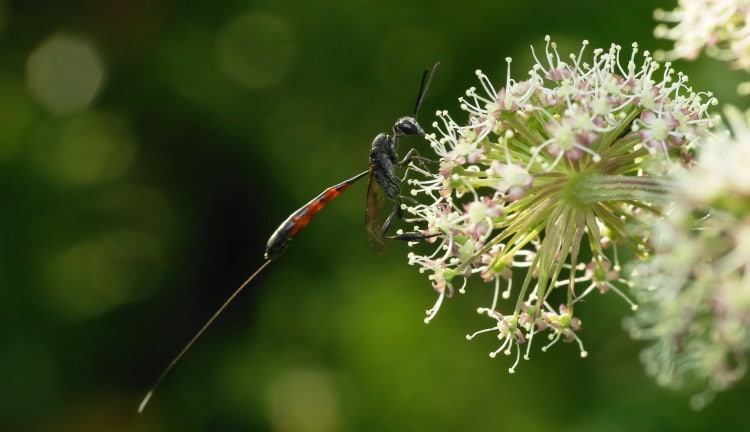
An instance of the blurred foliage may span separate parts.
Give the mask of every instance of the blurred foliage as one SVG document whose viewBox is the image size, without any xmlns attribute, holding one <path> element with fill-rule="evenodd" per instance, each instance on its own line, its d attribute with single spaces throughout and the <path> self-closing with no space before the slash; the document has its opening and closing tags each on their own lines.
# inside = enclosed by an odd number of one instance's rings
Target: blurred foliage
<svg viewBox="0 0 750 432">
<path fill-rule="evenodd" d="M 531 1 L 404 2 L 400 1 L 246 1 L 182 2 L 166 0 L 0 0 L 0 163 L 2 211 L 0 262 L 0 431 L 223 431 L 246 430 L 313 431 L 450 430 L 619 431 L 741 429 L 749 423 L 746 386 L 723 395 L 703 412 L 690 412 L 686 395 L 661 390 L 642 372 L 636 343 L 629 340 L 619 324 L 629 307 L 614 296 L 600 297 L 580 309 L 589 357 L 581 360 L 574 346 L 560 346 L 545 355 L 538 351 L 511 376 L 508 358 L 489 359 L 493 338 L 466 341 L 463 335 L 488 324 L 474 312 L 488 297 L 485 285 L 470 286 L 469 293 L 449 300 L 434 323 L 422 325 L 423 311 L 435 301 L 429 283 L 405 264 L 406 245 L 394 243 L 385 257 L 369 254 L 361 224 L 365 184 L 358 184 L 328 207 L 279 259 L 235 302 L 166 379 L 144 414 L 136 415 L 136 405 L 163 367 L 241 281 L 260 264 L 267 236 L 287 214 L 326 187 L 365 169 L 371 139 L 412 109 L 421 72 L 438 60 L 442 62 L 420 117 L 428 130 L 434 109 L 457 109 L 456 99 L 474 82 L 474 70 L 481 67 L 499 83 L 505 81 L 505 57 L 512 56 L 515 77 L 523 77 L 529 64 L 529 44 L 540 44 L 545 33 L 574 48 L 585 38 L 595 46 L 637 41 L 644 50 L 668 46 L 652 38 L 652 10 L 671 2 Z M 720 64 L 703 60 L 682 66 L 697 89 L 712 89 L 723 101 L 732 100 L 737 79 Z"/>
</svg>

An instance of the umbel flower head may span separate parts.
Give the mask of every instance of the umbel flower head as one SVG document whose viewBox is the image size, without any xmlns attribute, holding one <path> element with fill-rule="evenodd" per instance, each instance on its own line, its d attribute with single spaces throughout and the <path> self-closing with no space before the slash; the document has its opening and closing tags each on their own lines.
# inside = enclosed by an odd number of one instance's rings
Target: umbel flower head
<svg viewBox="0 0 750 432">
<path fill-rule="evenodd" d="M 664 55 L 670 59 L 682 58 L 692 60 L 703 50 L 709 55 L 718 59 L 731 62 L 735 67 L 750 71 L 750 35 L 747 25 L 750 12 L 750 0 L 680 0 L 677 8 L 671 11 L 657 9 L 654 14 L 656 19 L 664 23 L 656 27 L 654 34 L 658 37 L 676 41 L 674 48 Z M 667 24 L 673 24 L 672 28 Z"/>
<path fill-rule="evenodd" d="M 624 247 L 641 256 L 649 253 L 648 230 L 634 236 L 630 225 L 642 223 L 638 213 L 659 214 L 668 185 L 662 176 L 690 159 L 697 139 L 705 134 L 710 123 L 706 110 L 715 100 L 708 94 L 694 93 L 687 85 L 687 78 L 667 64 L 662 66 L 634 44 L 628 56 L 616 45 L 587 54 L 587 41 L 577 53 L 563 58 L 549 38 L 541 57 L 532 49 L 536 62 L 524 81 L 512 80 L 508 61 L 508 76 L 502 88 L 496 89 L 487 76 L 477 70 L 480 88 L 471 87 L 459 101 L 468 118 L 460 123 L 444 111 L 438 112 L 437 133 L 427 136 L 440 161 L 437 173 L 415 164 L 411 168 L 419 177 L 409 181 L 415 203 L 404 208 L 420 223 L 418 228 L 434 242 L 434 250 L 424 255 L 409 253 L 409 262 L 427 275 L 439 297 L 424 321 L 433 320 L 445 298 L 451 296 L 457 286 L 462 293 L 469 278 L 475 275 L 493 288 L 492 300 L 478 311 L 492 320 L 492 325 L 467 337 L 472 338 L 484 332 L 494 332 L 501 341 L 491 355 L 515 353 L 514 371 L 521 357 L 528 358 L 533 339 L 541 332 L 549 338 L 543 350 L 560 341 L 577 342 L 582 357 L 587 355 L 578 334 L 583 325 L 574 312 L 579 302 L 593 292 L 615 292 L 629 301 L 621 290 L 626 284 L 618 258 L 617 247 Z"/>
<path fill-rule="evenodd" d="M 685 386 L 704 389 L 690 401 L 698 409 L 711 400 L 714 394 L 733 385 L 745 375 L 750 349 L 750 171 L 750 133 L 747 117 L 733 109 L 726 109 L 726 115 L 734 133 L 711 136 L 702 148 L 694 168 L 677 176 L 673 198 L 674 206 L 655 228 L 655 253 L 635 269 L 633 288 L 641 306 L 634 317 L 625 322 L 634 338 L 646 340 L 651 344 L 641 354 L 647 371 L 662 385 L 675 388 Z"/>
</svg>

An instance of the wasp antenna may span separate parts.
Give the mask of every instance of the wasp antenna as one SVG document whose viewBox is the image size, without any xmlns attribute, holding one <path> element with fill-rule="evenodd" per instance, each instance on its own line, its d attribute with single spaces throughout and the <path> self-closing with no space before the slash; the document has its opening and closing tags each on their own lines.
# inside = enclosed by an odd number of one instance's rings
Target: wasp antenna
<svg viewBox="0 0 750 432">
<path fill-rule="evenodd" d="M 162 381 L 185 354 L 215 320 L 234 299 L 238 296 L 247 285 L 251 282 L 272 262 L 269 258 L 228 297 L 228 298 L 206 322 L 195 334 L 184 347 L 173 359 L 158 377 L 139 405 L 138 410 L 138 414 L 142 413 L 155 391 Z"/>
<path fill-rule="evenodd" d="M 414 111 L 414 118 L 416 119 L 419 110 L 429 87 L 436 71 L 440 63 L 437 62 L 430 71 L 426 69 L 423 73 L 417 98 Z"/>
</svg>

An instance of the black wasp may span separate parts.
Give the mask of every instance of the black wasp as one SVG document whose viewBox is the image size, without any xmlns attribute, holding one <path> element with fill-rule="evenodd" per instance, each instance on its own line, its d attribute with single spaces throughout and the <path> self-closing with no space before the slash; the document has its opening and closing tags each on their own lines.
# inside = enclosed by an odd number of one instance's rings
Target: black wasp
<svg viewBox="0 0 750 432">
<path fill-rule="evenodd" d="M 385 238 L 413 241 L 423 240 L 429 236 L 415 232 L 387 235 L 394 217 L 402 218 L 400 186 L 403 181 L 395 172 L 396 168 L 406 166 L 416 158 L 422 159 L 417 153 L 415 149 L 411 149 L 401 160 L 398 156 L 399 138 L 405 136 L 424 136 L 424 131 L 417 121 L 416 117 L 439 63 L 436 63 L 430 71 L 424 70 L 414 110 L 414 115 L 401 117 L 394 123 L 392 136 L 382 132 L 376 136 L 372 144 L 369 159 L 369 169 L 335 185 L 329 187 L 285 219 L 269 238 L 264 256 L 266 260 L 241 286 L 237 288 L 190 340 L 161 373 L 139 406 L 138 412 L 142 412 L 161 381 L 211 324 L 243 289 L 274 260 L 282 254 L 290 241 L 298 235 L 325 206 L 360 179 L 369 175 L 369 180 L 365 211 L 365 222 L 370 246 L 376 253 L 385 249 Z M 381 223 L 381 203 L 387 198 L 393 207 L 385 220 Z"/>
<path fill-rule="evenodd" d="M 403 180 L 396 175 L 395 168 L 405 166 L 415 158 L 419 157 L 414 149 L 410 150 L 404 158 L 400 160 L 397 153 L 399 138 L 405 136 L 424 136 L 424 131 L 417 121 L 416 117 L 430 83 L 439 63 L 435 63 L 431 71 L 424 70 L 413 115 L 399 118 L 393 126 L 393 136 L 382 132 L 376 136 L 372 144 L 369 159 L 369 169 L 349 179 L 328 188 L 289 216 L 277 229 L 268 240 L 265 256 L 266 260 L 273 260 L 282 254 L 288 244 L 327 204 L 360 179 L 369 174 L 369 181 L 365 212 L 365 223 L 371 248 L 380 253 L 385 247 L 385 239 L 394 216 L 401 217 L 401 204 L 400 185 Z M 384 222 L 380 222 L 382 191 L 392 205 L 392 210 Z M 404 240 L 422 240 L 424 236 L 417 233 L 406 233 L 391 237 Z"/>
</svg>

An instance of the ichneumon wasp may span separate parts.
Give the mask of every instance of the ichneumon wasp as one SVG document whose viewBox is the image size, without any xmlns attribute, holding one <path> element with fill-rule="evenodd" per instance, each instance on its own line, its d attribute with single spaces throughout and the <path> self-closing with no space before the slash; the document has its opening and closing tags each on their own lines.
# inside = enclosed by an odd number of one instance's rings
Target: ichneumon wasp
<svg viewBox="0 0 750 432">
<path fill-rule="evenodd" d="M 385 238 L 413 241 L 424 240 L 430 236 L 416 232 L 401 233 L 396 235 L 387 235 L 394 217 L 402 217 L 400 186 L 404 179 L 397 176 L 394 169 L 406 166 L 415 159 L 426 160 L 418 155 L 415 149 L 411 149 L 402 160 L 398 158 L 398 138 L 405 136 L 424 136 L 424 131 L 417 121 L 416 117 L 439 63 L 435 63 L 431 71 L 424 70 L 413 115 L 399 118 L 393 126 L 393 134 L 380 133 L 374 139 L 371 148 L 369 160 L 369 169 L 324 190 L 317 196 L 294 212 L 283 221 L 270 237 L 267 243 L 265 254 L 265 262 L 235 290 L 195 334 L 160 374 L 138 407 L 138 413 L 142 412 L 156 389 L 164 378 L 205 331 L 244 288 L 274 260 L 282 254 L 290 241 L 296 237 L 327 204 L 363 177 L 369 175 L 369 180 L 365 211 L 365 220 L 370 247 L 378 253 L 385 249 Z M 380 205 L 386 198 L 391 202 L 392 208 L 386 219 L 380 223 Z"/>
<path fill-rule="evenodd" d="M 407 174 L 401 179 L 395 173 L 395 168 L 405 166 L 415 159 L 425 161 L 413 147 L 400 161 L 398 157 L 398 139 L 403 136 L 424 136 L 424 131 L 417 121 L 416 117 L 430 83 L 439 64 L 435 63 L 429 75 L 427 70 L 424 71 L 414 110 L 414 116 L 407 116 L 399 118 L 393 125 L 393 136 L 383 133 L 378 134 L 373 141 L 369 158 L 370 172 L 365 211 L 365 221 L 370 247 L 375 252 L 381 252 L 385 250 L 385 239 L 388 238 L 411 241 L 419 241 L 427 238 L 424 234 L 413 232 L 399 234 L 391 236 L 387 234 L 394 217 L 402 218 L 400 186 Z M 380 207 L 383 200 L 382 191 L 392 205 L 391 210 L 385 221 L 381 223 L 379 217 L 381 212 Z"/>
<path fill-rule="evenodd" d="M 290 241 L 298 234 L 325 205 L 364 176 L 369 174 L 369 179 L 365 213 L 365 223 L 371 248 L 378 253 L 385 248 L 384 238 L 389 238 L 387 234 L 394 216 L 401 217 L 401 205 L 400 184 L 404 181 L 395 174 L 395 168 L 404 166 L 416 158 L 420 158 L 415 149 L 411 149 L 403 159 L 399 160 L 397 151 L 399 138 L 403 136 L 424 136 L 424 131 L 417 121 L 416 117 L 430 83 L 439 64 L 437 62 L 429 73 L 426 69 L 423 74 L 413 116 L 400 117 L 394 124 L 392 136 L 385 133 L 378 134 L 373 141 L 369 159 L 369 169 L 349 179 L 328 188 L 289 216 L 277 229 L 268 240 L 265 256 L 266 260 L 272 260 L 281 255 Z M 381 189 L 392 204 L 392 210 L 384 222 L 380 222 Z M 418 233 L 406 233 L 390 237 L 397 239 L 416 241 L 424 239 L 424 236 Z"/>
</svg>

